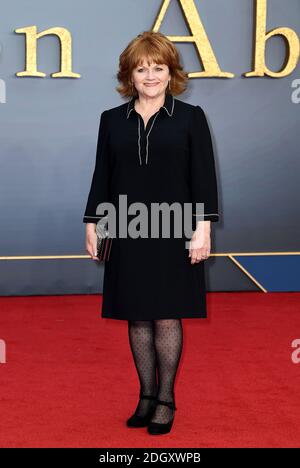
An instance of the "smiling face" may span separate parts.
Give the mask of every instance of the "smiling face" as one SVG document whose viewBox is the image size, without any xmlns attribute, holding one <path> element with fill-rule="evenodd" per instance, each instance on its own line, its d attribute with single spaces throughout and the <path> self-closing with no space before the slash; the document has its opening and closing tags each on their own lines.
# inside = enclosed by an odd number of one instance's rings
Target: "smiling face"
<svg viewBox="0 0 300 468">
<path fill-rule="evenodd" d="M 168 82 L 171 77 L 169 71 L 169 67 L 165 64 L 157 64 L 151 61 L 150 66 L 144 58 L 140 65 L 134 68 L 132 75 L 132 80 L 135 87 L 138 93 L 150 97 L 154 97 L 160 94 L 165 91 L 168 86 Z"/>
</svg>

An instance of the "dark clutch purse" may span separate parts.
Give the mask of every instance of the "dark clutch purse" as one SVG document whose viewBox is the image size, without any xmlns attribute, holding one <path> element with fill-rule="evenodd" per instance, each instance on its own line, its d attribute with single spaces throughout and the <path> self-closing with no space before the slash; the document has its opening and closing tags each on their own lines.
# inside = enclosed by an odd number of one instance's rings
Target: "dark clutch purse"
<svg viewBox="0 0 300 468">
<path fill-rule="evenodd" d="M 105 217 L 98 221 L 98 222 L 96 226 L 97 242 L 97 256 L 100 261 L 108 261 L 109 259 L 111 249 L 112 245 L 112 239 L 113 238 L 109 237 L 109 233 L 107 223 L 108 225 L 107 217 Z"/>
</svg>

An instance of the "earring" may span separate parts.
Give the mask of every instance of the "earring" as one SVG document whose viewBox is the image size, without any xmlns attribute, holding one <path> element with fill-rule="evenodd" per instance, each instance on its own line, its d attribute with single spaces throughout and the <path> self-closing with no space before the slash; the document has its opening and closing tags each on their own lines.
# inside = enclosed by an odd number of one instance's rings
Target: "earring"
<svg viewBox="0 0 300 468">
<path fill-rule="evenodd" d="M 168 83 L 169 90 L 171 90 L 170 81 L 172 80 L 169 80 Z"/>
</svg>

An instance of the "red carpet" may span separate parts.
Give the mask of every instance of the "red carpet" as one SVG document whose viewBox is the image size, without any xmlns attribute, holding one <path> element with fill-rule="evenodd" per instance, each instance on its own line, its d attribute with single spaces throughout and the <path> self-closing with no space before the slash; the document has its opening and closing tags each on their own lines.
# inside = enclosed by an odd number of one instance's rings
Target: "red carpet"
<svg viewBox="0 0 300 468">
<path fill-rule="evenodd" d="M 130 351 L 127 336 L 127 322 L 100 318 L 99 312 L 101 296 L 46 296 L 0 298 L 0 338 L 6 342 L 6 363 L 0 364 L 1 380 L 0 400 L 1 404 L 0 447 L 257 447 L 300 447 L 300 407 L 299 403 L 300 365 L 291 361 L 291 342 L 300 336 L 300 293 L 279 293 L 245 292 L 240 293 L 208 293 L 208 319 L 184 319 L 184 348 L 175 388 L 177 409 L 172 432 L 166 435 L 156 436 L 148 435 L 145 428 L 133 429 L 125 427 L 125 420 L 130 416 L 138 401 L 138 381 Z"/>
</svg>

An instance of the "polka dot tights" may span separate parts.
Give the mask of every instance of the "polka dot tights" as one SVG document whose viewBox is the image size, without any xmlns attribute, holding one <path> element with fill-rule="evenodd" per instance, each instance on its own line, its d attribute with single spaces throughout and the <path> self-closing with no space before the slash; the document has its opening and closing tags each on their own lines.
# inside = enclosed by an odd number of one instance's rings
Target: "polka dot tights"
<svg viewBox="0 0 300 468">
<path fill-rule="evenodd" d="M 147 395 L 157 395 L 157 399 L 168 401 L 174 401 L 174 383 L 182 351 L 183 337 L 182 323 L 181 319 L 160 319 L 162 320 L 138 321 L 128 321 L 128 333 L 130 346 L 135 366 L 138 374 L 140 385 L 140 393 Z M 159 423 L 165 423 L 169 421 L 173 415 L 174 410 L 164 405 L 157 404 L 156 409 L 151 421 Z M 136 411 L 137 415 L 144 416 L 152 406 L 156 404 L 154 400 L 140 399 Z"/>
</svg>

